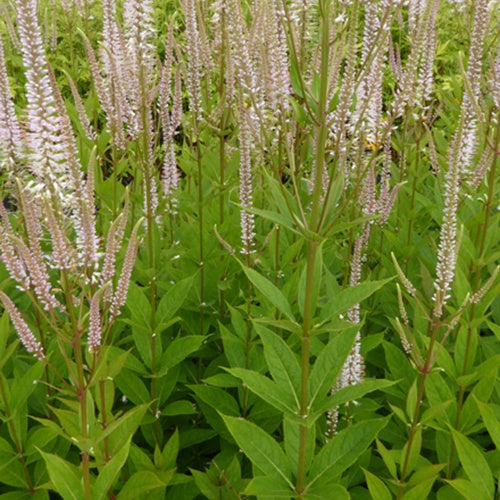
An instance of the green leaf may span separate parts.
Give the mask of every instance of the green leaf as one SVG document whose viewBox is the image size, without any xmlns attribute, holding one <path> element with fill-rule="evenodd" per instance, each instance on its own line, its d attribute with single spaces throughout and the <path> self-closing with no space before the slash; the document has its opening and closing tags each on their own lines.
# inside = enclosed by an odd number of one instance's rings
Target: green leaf
<svg viewBox="0 0 500 500">
<path fill-rule="evenodd" d="M 284 412 L 297 413 L 298 407 L 292 394 L 283 390 L 277 383 L 262 375 L 253 371 L 241 368 L 234 368 L 230 369 L 226 368 L 226 371 L 238 378 L 240 378 L 247 387 L 265 401 L 279 410 Z"/>
<path fill-rule="evenodd" d="M 377 450 L 390 473 L 393 478 L 397 480 L 397 470 L 395 461 L 391 453 L 391 451 L 386 448 L 381 441 L 377 439 L 376 442 Z"/>
<path fill-rule="evenodd" d="M 294 497 L 293 489 L 291 488 L 289 483 L 280 477 L 272 476 L 257 476 L 252 479 L 244 491 L 244 494 L 250 496 L 255 496 L 258 498 L 283 499 L 289 500 L 289 499 Z"/>
<path fill-rule="evenodd" d="M 26 478 L 17 454 L 7 440 L 0 437 L 0 483 L 20 488 L 27 488 Z"/>
<path fill-rule="evenodd" d="M 465 479 L 459 478 L 460 479 L 448 480 L 446 482 L 462 495 L 467 500 L 474 500 L 478 499 L 478 492 L 476 486 L 472 482 Z"/>
<path fill-rule="evenodd" d="M 500 423 L 495 413 L 490 406 L 480 401 L 476 398 L 474 398 L 484 423 L 497 449 L 500 449 Z"/>
<path fill-rule="evenodd" d="M 131 435 L 124 445 L 99 472 L 97 479 L 92 490 L 92 498 L 97 500 L 105 498 L 110 488 L 120 472 L 128 457 L 130 446 L 130 442 L 132 437 Z"/>
<path fill-rule="evenodd" d="M 177 428 L 168 441 L 165 445 L 162 454 L 162 466 L 161 468 L 165 469 L 174 468 L 176 464 L 177 457 L 179 449 L 179 433 Z"/>
<path fill-rule="evenodd" d="M 423 481 L 417 484 L 404 494 L 403 500 L 419 500 L 429 498 L 429 494 L 436 479 L 436 476 L 429 479 Z"/>
<path fill-rule="evenodd" d="M 228 330 L 226 327 L 219 323 L 220 335 L 221 336 L 224 348 L 224 353 L 229 363 L 230 367 L 244 367 L 246 362 L 245 341 L 237 335 Z"/>
<path fill-rule="evenodd" d="M 281 312 L 291 320 L 294 319 L 290 305 L 283 294 L 273 283 L 253 269 L 247 267 L 242 265 L 243 270 L 248 278 L 253 284 L 265 297 L 268 300 Z"/>
<path fill-rule="evenodd" d="M 293 395 L 297 407 L 299 407 L 299 400 L 301 373 L 299 364 L 295 355 L 286 342 L 279 336 L 263 326 L 257 323 L 255 326 L 257 332 L 261 338 L 264 346 L 264 354 L 270 373 L 277 384 L 283 388 L 283 390 Z"/>
<path fill-rule="evenodd" d="M 494 485 L 493 477 L 490 469 L 488 463 L 479 449 L 465 436 L 452 428 L 452 434 L 460 461 L 467 475 L 475 487 L 477 500 L 484 498 L 487 499 L 493 499 Z"/>
<path fill-rule="evenodd" d="M 209 478 L 207 473 L 192 469 L 190 471 L 196 485 L 205 499 L 213 499 L 222 498 L 222 493 L 218 486 Z"/>
<path fill-rule="evenodd" d="M 207 337 L 200 335 L 192 335 L 178 338 L 171 342 L 165 350 L 159 364 L 159 369 L 155 377 L 163 377 L 172 368 L 186 359 L 190 355 L 198 350 L 203 342 Z"/>
<path fill-rule="evenodd" d="M 310 488 L 309 487 L 301 497 L 305 500 L 325 500 L 325 492 L 328 492 L 328 498 L 339 500 L 350 500 L 351 496 L 347 490 L 340 484 L 330 481 L 325 477 L 324 477 Z"/>
<path fill-rule="evenodd" d="M 292 475 L 293 475 L 292 466 L 289 459 L 275 440 L 268 434 L 258 426 L 242 418 L 236 418 L 220 414 L 228 429 L 238 445 L 253 464 L 265 474 L 274 476 L 278 475 L 283 478 L 290 487 L 293 488 Z"/>
<path fill-rule="evenodd" d="M 271 221 L 278 225 L 286 228 L 296 234 L 301 235 L 301 234 L 296 228 L 294 222 L 290 217 L 280 213 L 268 210 L 261 209 L 254 207 L 248 208 L 248 212 L 253 213 L 263 218 Z"/>
<path fill-rule="evenodd" d="M 314 459 L 308 477 L 307 489 L 324 476 L 330 478 L 335 478 L 341 475 L 365 450 L 371 444 L 378 434 L 388 423 L 388 419 L 376 419 L 361 422 L 343 430 L 325 446 L 321 450 Z"/>
<path fill-rule="evenodd" d="M 354 401 L 373 391 L 382 390 L 387 387 L 390 387 L 398 382 L 395 381 L 372 379 L 366 379 L 360 383 L 353 386 L 348 386 L 319 402 L 314 408 L 314 413 L 323 414 L 329 410 L 336 407 L 351 401 Z"/>
<path fill-rule="evenodd" d="M 167 485 L 153 472 L 149 471 L 138 471 L 131 476 L 125 484 L 117 497 L 118 500 L 134 500 L 138 498 L 151 491 L 159 488 L 163 488 Z"/>
<path fill-rule="evenodd" d="M 422 425 L 433 421 L 439 417 L 445 412 L 448 407 L 452 402 L 451 400 L 432 406 L 425 411 L 422 416 L 421 421 Z"/>
<path fill-rule="evenodd" d="M 310 405 L 313 406 L 317 398 L 326 394 L 333 386 L 337 378 L 341 371 L 345 361 L 351 350 L 357 334 L 359 330 L 359 325 L 356 325 L 343 332 L 336 334 L 320 352 L 313 366 L 310 376 L 310 392 L 311 396 Z"/>
<path fill-rule="evenodd" d="M 42 376 L 45 364 L 40 362 L 31 366 L 20 376 L 15 378 L 13 381 L 10 392 L 10 410 L 12 415 L 15 415 L 23 407 L 30 396 L 34 392 L 37 383 Z"/>
<path fill-rule="evenodd" d="M 115 379 L 116 384 L 120 391 L 132 402 L 137 405 L 141 405 L 150 401 L 150 396 L 147 388 L 142 379 L 128 369 L 123 369 L 119 375 Z"/>
<path fill-rule="evenodd" d="M 127 295 L 127 300 L 126 304 L 132 316 L 138 324 L 143 325 L 149 329 L 151 320 L 151 306 L 144 289 L 133 283 L 131 283 Z"/>
<path fill-rule="evenodd" d="M 190 385 L 189 387 L 198 398 L 213 408 L 227 415 L 234 416 L 238 416 L 240 412 L 239 406 L 233 397 L 225 391 L 221 389 L 204 385 Z"/>
<path fill-rule="evenodd" d="M 323 307 L 320 317 L 322 321 L 328 319 L 337 317 L 339 314 L 344 313 L 370 296 L 386 284 L 395 278 L 388 278 L 390 279 L 362 283 L 353 287 L 349 287 L 344 289 L 339 293 L 333 297 L 331 297 L 327 304 Z"/>
<path fill-rule="evenodd" d="M 155 316 L 155 321 L 159 331 L 161 331 L 161 326 L 167 324 L 175 315 L 185 301 L 192 286 L 193 282 L 193 277 L 189 277 L 178 282 L 171 286 L 163 296 L 158 305 Z"/>
<path fill-rule="evenodd" d="M 95 443 L 96 444 L 100 443 L 106 437 L 110 438 L 110 446 L 115 442 L 116 449 L 119 449 L 135 432 L 139 426 L 150 404 L 145 404 L 133 408 L 123 415 L 109 424 L 100 435 L 96 438 Z M 112 446 L 111 451 L 116 453 Z"/>
<path fill-rule="evenodd" d="M 81 500 L 84 496 L 84 492 L 80 473 L 76 467 L 58 456 L 38 450 L 46 463 L 50 479 L 56 491 L 65 499 Z"/>
<path fill-rule="evenodd" d="M 363 468 L 363 470 L 366 480 L 369 491 L 373 499 L 380 500 L 392 500 L 392 496 L 390 491 L 381 479 L 375 475 Z"/>
<path fill-rule="evenodd" d="M 189 401 L 185 400 L 178 400 L 169 404 L 163 409 L 161 413 L 166 416 L 189 415 L 194 414 L 197 412 L 193 407 L 193 403 Z"/>
</svg>

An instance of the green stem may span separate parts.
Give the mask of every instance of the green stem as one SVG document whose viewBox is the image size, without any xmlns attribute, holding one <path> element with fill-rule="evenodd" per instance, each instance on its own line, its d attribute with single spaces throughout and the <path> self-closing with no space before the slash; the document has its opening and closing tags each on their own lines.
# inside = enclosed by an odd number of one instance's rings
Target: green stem
<svg viewBox="0 0 500 500">
<path fill-rule="evenodd" d="M 321 26 L 321 79 L 317 121 L 319 125 L 315 163 L 315 180 L 309 225 L 309 229 L 313 234 L 319 232 L 322 187 L 322 173 L 324 165 L 327 134 L 327 115 L 329 58 L 329 10 L 330 4 L 329 0 L 320 2 Z M 300 415 L 304 420 L 309 414 L 309 379 L 310 357 L 310 340 L 313 310 L 314 271 L 319 241 L 309 237 L 307 243 L 306 281 L 304 310 L 301 340 L 301 382 L 300 405 Z M 305 424 L 300 426 L 299 437 L 299 450 L 296 485 L 297 498 L 301 499 L 305 487 L 307 436 L 308 438 L 308 428 Z"/>
<path fill-rule="evenodd" d="M 194 118 L 195 148 L 196 153 L 198 185 L 198 218 L 199 240 L 199 258 L 200 280 L 199 325 L 200 336 L 204 334 L 204 321 L 205 299 L 205 273 L 204 250 L 204 219 L 203 208 L 204 204 L 203 181 L 203 177 L 202 158 L 200 144 L 200 139 L 198 131 L 198 120 L 196 115 Z M 198 380 L 200 380 L 202 375 L 202 367 L 203 359 L 201 355 L 198 359 Z"/>
<path fill-rule="evenodd" d="M 251 306 L 252 286 L 251 282 L 247 277 L 247 297 L 246 304 L 247 308 L 246 327 L 245 352 L 245 369 L 248 369 L 250 365 L 250 358 L 251 336 Z M 247 413 L 248 397 L 248 388 L 244 384 L 243 392 L 242 416 L 246 417 Z M 251 254 L 247 253 L 246 258 L 246 266 L 249 267 L 251 266 L 250 255 Z"/>
<path fill-rule="evenodd" d="M 421 377 L 419 383 L 417 394 L 417 401 L 410 429 L 409 436 L 406 447 L 406 451 L 399 482 L 397 500 L 402 498 L 410 459 L 415 436 L 419 424 L 419 420 L 423 401 L 426 380 L 431 368 L 434 358 L 433 353 L 436 340 L 437 331 L 439 326 L 437 320 L 434 320 L 432 326 L 432 331 L 429 346 L 427 352 L 426 360 L 424 365 L 421 369 Z"/>
<path fill-rule="evenodd" d="M 87 409 L 87 386 L 84 371 L 84 363 L 82 354 L 81 335 L 82 331 L 79 327 L 79 323 L 75 313 L 71 291 L 66 270 L 62 270 L 61 275 L 62 285 L 71 325 L 72 333 L 72 344 L 76 369 L 76 380 L 75 382 L 77 395 L 80 405 L 81 435 L 83 443 L 87 440 L 88 434 Z M 81 454 L 81 460 L 85 499 L 91 500 L 90 481 L 90 458 L 88 452 L 83 451 Z M 67 359 L 68 367 L 70 369 L 70 363 Z"/>
</svg>

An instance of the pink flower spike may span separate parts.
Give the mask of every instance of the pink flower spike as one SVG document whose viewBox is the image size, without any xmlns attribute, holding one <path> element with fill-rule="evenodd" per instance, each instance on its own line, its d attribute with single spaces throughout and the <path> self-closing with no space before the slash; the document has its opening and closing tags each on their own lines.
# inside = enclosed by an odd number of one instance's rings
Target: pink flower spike
<svg viewBox="0 0 500 500">
<path fill-rule="evenodd" d="M 41 344 L 37 340 L 32 332 L 22 317 L 20 312 L 12 301 L 4 292 L 0 292 L 0 299 L 2 302 L 10 317 L 15 329 L 19 336 L 21 341 L 28 352 L 33 354 L 40 360 L 44 360 L 45 358 Z"/>
</svg>

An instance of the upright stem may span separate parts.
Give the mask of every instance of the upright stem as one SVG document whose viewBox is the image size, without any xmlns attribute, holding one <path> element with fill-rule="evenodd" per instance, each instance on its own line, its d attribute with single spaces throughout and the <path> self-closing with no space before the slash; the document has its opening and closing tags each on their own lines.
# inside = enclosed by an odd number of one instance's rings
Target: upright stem
<svg viewBox="0 0 500 500">
<path fill-rule="evenodd" d="M 329 0 L 320 1 L 321 27 L 321 79 L 317 121 L 319 125 L 317 136 L 317 143 L 315 163 L 315 180 L 309 225 L 310 230 L 313 234 L 320 232 L 319 222 L 322 188 L 322 173 L 324 166 L 327 129 L 328 74 L 329 70 L 329 10 L 330 4 Z M 301 379 L 300 416 L 305 419 L 309 412 L 309 376 L 310 354 L 310 339 L 312 319 L 312 301 L 314 285 L 314 271 L 319 241 L 309 237 L 307 244 L 306 282 L 305 297 L 301 344 Z M 306 455 L 308 429 L 307 425 L 301 425 L 299 436 L 299 451 L 296 488 L 297 498 L 301 498 L 304 491 Z"/>
<path fill-rule="evenodd" d="M 87 406 L 87 384 L 85 379 L 84 364 L 82 353 L 81 334 L 82 334 L 76 314 L 71 293 L 71 289 L 66 270 L 62 270 L 61 275 L 62 285 L 71 325 L 72 337 L 72 345 L 76 370 L 76 392 L 80 405 L 81 436 L 84 443 L 87 439 L 88 435 Z M 81 453 L 81 459 L 83 482 L 84 486 L 85 500 L 91 500 L 90 479 L 90 460 L 89 453 L 85 451 Z M 67 361 L 69 369 L 69 361 Z"/>
<path fill-rule="evenodd" d="M 196 142 L 195 147 L 197 164 L 198 184 L 198 217 L 199 239 L 199 254 L 200 284 L 199 322 L 199 327 L 200 335 L 204 335 L 204 322 L 205 300 L 205 273 L 204 250 L 204 224 L 203 207 L 204 203 L 203 188 L 203 175 L 201 149 L 199 142 L 199 136 L 197 122 L 197 116 L 194 117 L 195 127 L 195 138 Z M 198 359 L 198 378 L 200 381 L 202 374 L 202 367 L 203 359 L 201 354 Z"/>
<path fill-rule="evenodd" d="M 247 296 L 246 303 L 247 307 L 246 328 L 245 351 L 245 369 L 248 369 L 250 365 L 250 357 L 251 335 L 251 307 L 252 285 L 250 281 L 247 276 Z M 248 401 L 248 389 L 245 384 L 243 388 L 243 393 L 242 416 L 246 417 Z M 246 255 L 246 265 L 248 268 L 251 267 L 250 252 L 248 251 Z"/>
<path fill-rule="evenodd" d="M 425 387 L 425 383 L 434 359 L 433 353 L 437 332 L 439 326 L 437 319 L 433 319 L 432 330 L 429 347 L 428 347 L 426 360 L 424 365 L 421 369 L 421 377 L 419 383 L 417 394 L 417 401 L 410 429 L 409 437 L 407 442 L 407 446 L 399 483 L 397 499 L 399 500 L 403 497 L 404 484 L 408 471 L 409 462 L 416 432 L 419 422 Z"/>
</svg>

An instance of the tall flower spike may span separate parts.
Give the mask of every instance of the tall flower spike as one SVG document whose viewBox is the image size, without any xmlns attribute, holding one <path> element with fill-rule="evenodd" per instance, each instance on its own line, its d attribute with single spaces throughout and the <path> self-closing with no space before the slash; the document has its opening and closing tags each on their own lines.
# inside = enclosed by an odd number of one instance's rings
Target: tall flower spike
<svg viewBox="0 0 500 500">
<path fill-rule="evenodd" d="M 47 62 L 44 51 L 41 32 L 37 19 L 37 0 L 16 0 L 19 36 L 22 43 L 21 51 L 26 72 L 26 85 L 28 141 L 30 150 L 29 160 L 29 168 L 37 178 L 37 185 L 32 186 L 34 192 L 40 193 L 45 189 L 65 207 L 70 207 L 72 203 L 71 185 L 68 184 L 67 159 L 67 149 L 64 138 L 61 132 L 61 117 L 57 106 L 58 97 L 54 92 L 51 84 Z"/>
<path fill-rule="evenodd" d="M 0 36 L 0 162 L 0 166 L 4 166 L 7 170 L 11 170 L 20 157 L 22 149 L 22 134 L 20 125 L 16 115 L 13 100 L 10 91 L 4 53 L 3 43 Z"/>
<path fill-rule="evenodd" d="M 10 317 L 16 331 L 21 341 L 28 352 L 33 354 L 40 360 L 46 359 L 42 347 L 22 317 L 20 312 L 10 298 L 5 293 L 0 291 L 0 299 L 2 302 Z"/>
<path fill-rule="evenodd" d="M 459 162 L 461 155 L 462 138 L 464 133 L 464 129 L 465 111 L 463 111 L 458 128 L 451 146 L 448 159 L 448 170 L 446 174 L 444 201 L 444 206 L 437 260 L 436 277 L 434 284 L 435 292 L 433 297 L 434 305 L 434 316 L 438 319 L 442 316 L 443 308 L 450 297 L 451 287 L 455 274 L 455 269 L 457 254 L 457 214 L 459 194 L 459 185 L 461 164 Z"/>
<path fill-rule="evenodd" d="M 107 237 L 104 259 L 104 262 L 99 282 L 101 287 L 106 287 L 103 297 L 106 302 L 112 301 L 113 287 L 111 282 L 115 276 L 116 271 L 115 267 L 116 255 L 119 249 L 124 236 L 128 215 L 129 205 L 127 197 L 123 211 L 112 224 L 109 229 Z"/>
<path fill-rule="evenodd" d="M 11 277 L 18 283 L 20 288 L 25 291 L 30 288 L 30 281 L 23 262 L 18 256 L 14 244 L 14 236 L 7 212 L 2 202 L 0 202 L 0 259 L 4 264 Z"/>
<path fill-rule="evenodd" d="M 68 74 L 68 81 L 73 97 L 80 122 L 81 125 L 88 139 L 93 141 L 97 139 L 97 136 L 89 119 L 85 110 L 84 105 L 82 99 L 74 82 Z"/>
<path fill-rule="evenodd" d="M 240 92 L 239 105 L 239 117 L 240 131 L 239 135 L 240 153 L 240 165 L 239 169 L 240 177 L 240 189 L 239 187 L 240 202 L 242 206 L 240 213 L 242 248 L 241 252 L 244 254 L 249 254 L 253 252 L 255 232 L 254 215 L 247 210 L 253 207 L 252 192 L 253 189 L 252 184 L 253 176 L 252 171 L 250 133 L 247 121 L 248 119 L 243 100 L 242 92 Z"/>
<path fill-rule="evenodd" d="M 188 56 L 187 87 L 190 99 L 191 107 L 198 120 L 202 117 L 201 98 L 201 89 L 200 84 L 202 76 L 202 72 L 201 53 L 198 26 L 196 7 L 194 0 L 183 0 L 183 4 L 185 15 L 187 52 Z"/>
<path fill-rule="evenodd" d="M 102 331 L 100 313 L 100 296 L 101 294 L 99 290 L 93 296 L 90 303 L 89 318 L 88 343 L 89 351 L 94 351 L 98 349 L 101 344 Z"/>
<path fill-rule="evenodd" d="M 124 5 L 124 19 L 127 56 L 123 63 L 127 68 L 129 79 L 127 87 L 128 93 L 127 97 L 130 102 L 132 115 L 132 127 L 136 136 L 143 131 L 142 114 L 141 108 L 149 106 L 149 92 L 153 82 L 153 70 L 155 61 L 153 39 L 155 35 L 152 0 L 127 0 Z"/>
<path fill-rule="evenodd" d="M 142 219 L 135 226 L 130 237 L 120 276 L 118 282 L 111 304 L 110 311 L 110 321 L 112 322 L 116 316 L 120 315 L 120 309 L 125 304 L 128 290 L 137 252 L 139 246 L 138 233 L 139 228 L 142 223 Z"/>
<path fill-rule="evenodd" d="M 478 116 L 476 116 L 475 109 L 473 105 L 474 101 L 478 102 L 480 95 L 481 72 L 482 62 L 482 52 L 485 34 L 489 19 L 488 10 L 488 0 L 479 0 L 476 5 L 476 9 L 474 19 L 474 26 L 471 41 L 467 71 L 467 81 L 469 88 L 464 91 L 462 106 L 462 111 L 465 115 L 464 127 L 461 139 L 459 160 L 462 174 L 470 174 L 473 158 L 476 151 L 477 143 L 477 126 Z"/>
<path fill-rule="evenodd" d="M 173 138 L 180 123 L 180 114 L 183 112 L 179 104 L 182 98 L 181 95 L 180 76 L 176 71 L 174 87 L 174 96 L 171 95 L 171 87 L 173 59 L 173 46 L 174 42 L 172 25 L 170 25 L 167 37 L 165 63 L 163 67 L 159 87 L 159 111 L 162 123 L 163 135 L 165 147 L 165 153 L 162 176 L 163 178 L 163 190 L 169 201 L 170 210 L 175 213 L 176 207 L 176 199 L 172 196 L 179 184 L 179 175 L 176 161 Z M 172 108 L 169 110 L 171 104 Z"/>
</svg>

